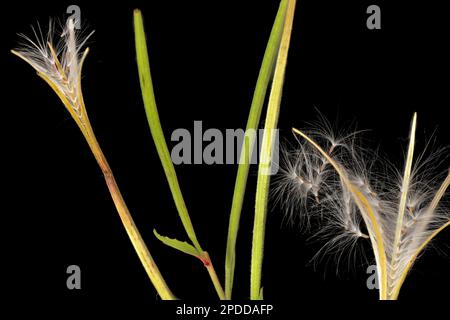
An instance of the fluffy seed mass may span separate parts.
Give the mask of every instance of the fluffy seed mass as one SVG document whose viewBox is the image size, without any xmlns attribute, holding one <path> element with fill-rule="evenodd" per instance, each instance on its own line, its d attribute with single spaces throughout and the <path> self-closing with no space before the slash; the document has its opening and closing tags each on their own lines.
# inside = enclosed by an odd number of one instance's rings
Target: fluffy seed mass
<svg viewBox="0 0 450 320">
<path fill-rule="evenodd" d="M 298 137 L 298 144 L 294 150 L 284 150 L 281 157 L 280 173 L 275 179 L 272 190 L 275 200 L 280 203 L 289 221 L 299 220 L 302 226 L 310 227 L 313 219 L 320 226 L 316 236 L 321 239 L 326 239 L 326 243 L 319 253 L 337 252 L 340 258 L 343 249 L 354 245 L 358 239 L 369 239 L 373 248 L 378 270 L 379 281 L 382 285 L 381 293 L 383 299 L 396 299 L 405 277 L 418 255 L 437 233 L 449 225 L 450 218 L 449 207 L 444 198 L 450 179 L 449 171 L 436 175 L 436 168 L 442 167 L 443 162 L 446 158 L 446 149 L 424 153 L 414 159 L 416 115 L 414 115 L 406 164 L 403 173 L 396 169 L 374 151 L 368 151 L 363 146 L 358 132 L 347 134 L 338 134 L 334 133 L 329 122 L 323 120 L 307 133 L 294 129 Z"/>
<path fill-rule="evenodd" d="M 82 52 L 83 46 L 93 33 L 93 31 L 85 36 L 75 28 L 76 22 L 72 19 L 68 19 L 61 29 L 59 33 L 55 30 L 55 22 L 50 20 L 48 26 L 48 30 L 45 36 L 39 24 L 35 27 L 31 27 L 34 37 L 29 37 L 23 34 L 19 34 L 22 41 L 17 49 L 11 51 L 16 55 L 31 65 L 37 72 L 52 88 L 59 96 L 70 113 L 81 127 L 85 124 L 86 116 L 82 99 L 81 86 L 81 71 L 83 62 L 88 52 L 87 48 Z"/>
</svg>

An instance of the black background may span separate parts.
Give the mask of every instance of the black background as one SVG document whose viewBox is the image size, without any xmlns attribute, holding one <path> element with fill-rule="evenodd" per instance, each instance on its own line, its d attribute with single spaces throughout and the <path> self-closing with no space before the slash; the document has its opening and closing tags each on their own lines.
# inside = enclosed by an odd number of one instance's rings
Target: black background
<svg viewBox="0 0 450 320">
<path fill-rule="evenodd" d="M 99 169 L 78 129 L 56 96 L 31 68 L 8 52 L 17 44 L 17 32 L 30 33 L 30 25 L 39 21 L 45 26 L 48 17 L 63 18 L 68 5 L 78 4 L 88 29 L 95 29 L 83 74 L 83 90 L 88 111 L 97 137 L 108 159 L 131 212 L 168 284 L 178 297 L 192 301 L 212 302 L 217 300 L 213 286 L 200 262 L 163 245 L 151 234 L 154 227 L 163 235 L 186 239 L 149 132 L 142 104 L 134 54 L 132 10 L 137 7 L 143 10 L 156 98 L 166 138 L 178 127 L 193 131 L 193 120 L 203 120 L 203 128 L 244 128 L 260 64 L 279 1 L 255 1 L 133 1 L 116 3 L 61 1 L 55 4 L 12 2 L 3 4 L 1 63 L 5 82 L 2 86 L 2 136 L 7 152 L 3 155 L 5 179 L 3 237 L 5 275 L 10 300 L 40 301 L 75 306 L 106 303 L 112 310 L 152 304 L 158 299 L 123 229 Z M 441 2 L 379 1 L 298 1 L 279 123 L 282 140 L 294 141 L 290 127 L 304 127 L 306 122 L 317 119 L 317 109 L 332 121 L 340 119 L 342 124 L 356 122 L 359 128 L 368 130 L 369 146 L 378 147 L 401 169 L 412 112 L 417 110 L 419 147 L 436 131 L 438 145 L 449 145 L 448 106 L 448 19 Z M 344 262 L 336 276 L 334 264 L 320 264 L 315 270 L 308 262 L 321 244 L 307 244 L 308 235 L 283 224 L 283 214 L 277 206 L 271 206 L 267 227 L 263 280 L 265 298 L 287 309 L 314 307 L 311 303 L 341 301 L 345 303 L 376 302 L 378 292 L 367 290 L 365 269 L 372 259 L 368 250 L 368 262 Z M 210 254 L 222 282 L 228 219 L 236 171 L 235 165 L 182 165 L 175 168 L 200 243 Z M 441 251 L 427 250 L 405 282 L 400 298 L 404 301 L 423 299 L 447 299 L 449 261 L 445 256 L 449 234 L 446 230 L 434 242 Z M 255 165 L 251 170 L 238 241 L 234 299 L 248 300 L 251 239 L 256 171 Z M 82 290 L 69 292 L 66 287 L 66 267 L 72 264 L 80 265 L 82 272 Z M 366 7 L 377 3 L 382 9 L 382 30 L 367 30 Z"/>
</svg>

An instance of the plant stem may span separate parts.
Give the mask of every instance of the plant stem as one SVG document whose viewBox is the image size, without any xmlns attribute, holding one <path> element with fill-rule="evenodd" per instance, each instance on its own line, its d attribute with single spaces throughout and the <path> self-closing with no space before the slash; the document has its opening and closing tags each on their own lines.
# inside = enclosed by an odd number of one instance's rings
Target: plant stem
<svg viewBox="0 0 450 320">
<path fill-rule="evenodd" d="M 274 131 L 277 125 L 281 100 L 285 72 L 295 10 L 296 0 L 289 0 L 287 8 L 282 37 L 275 67 L 274 76 L 269 99 L 266 119 L 265 122 L 263 139 L 258 172 L 256 196 L 251 263 L 251 273 L 250 296 L 251 300 L 259 300 L 263 299 L 262 295 L 261 280 L 264 245 L 265 228 L 267 212 L 268 195 L 270 179 L 270 168 L 272 164 L 273 141 Z"/>
<path fill-rule="evenodd" d="M 142 264 L 146 270 L 147 274 L 155 288 L 163 300 L 175 300 L 176 298 L 171 291 L 160 272 L 149 251 L 138 229 L 135 224 L 116 182 L 112 171 L 96 139 L 89 122 L 87 123 L 86 129 L 83 133 L 103 173 L 104 177 L 112 198 L 124 227 Z"/>
<path fill-rule="evenodd" d="M 72 117 L 82 133 L 104 175 L 105 180 L 123 225 L 132 243 L 135 250 L 151 281 L 161 298 L 165 300 L 172 300 L 176 299 L 167 285 L 151 255 L 135 224 L 122 196 L 109 165 L 99 145 L 95 136 L 85 107 L 81 90 L 81 73 L 83 62 L 89 50 L 86 48 L 80 60 L 70 61 L 73 63 L 79 63 L 77 73 L 78 86 L 75 93 L 71 88 L 71 92 L 76 95 L 76 98 L 68 98 L 66 93 L 64 93 L 56 82 L 50 78 L 47 72 L 43 72 L 36 67 L 36 64 L 18 52 L 12 50 L 12 53 L 23 59 L 37 70 L 38 75 L 54 90 Z M 62 79 L 66 78 L 54 49 L 50 43 L 47 43 L 49 49 L 53 55 L 54 64 L 59 68 L 60 75 Z M 38 49 L 42 53 L 43 49 Z"/>
<path fill-rule="evenodd" d="M 211 260 L 208 253 L 205 250 L 203 253 L 203 257 L 199 259 L 201 259 L 208 272 L 213 283 L 220 300 L 225 300 L 226 298 L 225 293 L 220 282 L 220 281 L 214 268 Z"/>
<path fill-rule="evenodd" d="M 81 91 L 81 83 L 78 95 L 79 107 L 82 114 L 82 121 L 73 112 L 72 106 L 62 93 L 45 74 L 37 72 L 44 79 L 56 93 L 72 116 L 78 126 L 90 148 L 97 162 L 103 173 L 109 190 L 124 227 L 132 243 L 135 250 L 151 281 L 161 298 L 165 300 L 175 300 L 176 298 L 172 293 L 165 281 L 152 257 L 133 220 L 119 189 L 109 165 L 94 134 L 84 103 Z M 88 51 L 87 48 L 81 61 L 83 61 Z"/>
<path fill-rule="evenodd" d="M 351 194 L 361 214 L 368 231 L 377 266 L 377 273 L 379 281 L 379 286 L 380 300 L 386 300 L 387 276 L 387 260 L 382 235 L 382 230 L 380 225 L 377 221 L 376 217 L 368 199 L 349 179 L 344 169 L 324 150 L 311 138 L 300 130 L 293 128 L 293 132 L 301 136 L 319 152 L 337 172 L 343 183 Z"/>
<path fill-rule="evenodd" d="M 240 162 L 238 168 L 231 208 L 229 223 L 226 253 L 225 270 L 225 292 L 227 300 L 231 299 L 234 277 L 237 235 L 238 234 L 240 218 L 244 199 L 247 181 L 250 165 L 255 138 L 252 134 L 248 138 L 248 140 L 246 135 L 241 151 Z M 282 0 L 279 7 L 266 48 L 257 81 L 246 127 L 246 132 L 257 129 L 259 122 L 269 82 L 273 74 L 274 65 L 279 46 L 286 9 L 287 0 Z"/>
<path fill-rule="evenodd" d="M 193 245 L 198 252 L 200 259 L 207 256 L 208 267 L 205 265 L 220 299 L 225 299 L 224 291 L 221 286 L 208 254 L 202 248 L 198 240 L 186 206 L 168 148 L 165 140 L 164 135 L 159 117 L 152 81 L 146 38 L 142 14 L 139 9 L 134 9 L 134 20 L 135 41 L 137 62 L 141 90 L 144 107 L 152 137 L 154 142 L 162 165 L 176 206 L 181 221 L 187 234 Z"/>
<path fill-rule="evenodd" d="M 150 69 L 150 64 L 142 14 L 138 8 L 133 11 L 134 17 L 134 24 L 136 57 L 142 96 L 144 107 L 150 130 L 156 149 L 162 165 L 180 218 L 184 228 L 189 238 L 194 246 L 199 252 L 203 251 L 199 243 L 186 206 L 172 161 L 164 136 L 159 116 L 155 98 Z"/>
</svg>

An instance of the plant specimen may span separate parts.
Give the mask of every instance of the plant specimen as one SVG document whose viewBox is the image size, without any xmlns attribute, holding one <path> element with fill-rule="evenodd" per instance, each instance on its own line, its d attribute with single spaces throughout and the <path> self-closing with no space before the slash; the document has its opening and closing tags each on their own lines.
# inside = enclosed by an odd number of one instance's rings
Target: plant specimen
<svg viewBox="0 0 450 320">
<path fill-rule="evenodd" d="M 202 249 L 199 243 L 187 209 L 170 155 L 167 145 L 165 141 L 156 105 L 150 70 L 146 40 L 143 23 L 142 15 L 139 10 L 134 10 L 134 24 L 136 51 L 140 83 L 145 110 L 153 139 L 162 164 L 181 220 L 185 230 L 192 244 L 191 244 L 159 235 L 154 229 L 155 236 L 165 244 L 169 246 L 196 257 L 202 261 L 210 276 L 220 300 L 225 300 L 225 294 L 212 263 L 208 253 Z"/>
<path fill-rule="evenodd" d="M 110 168 L 91 127 L 83 98 L 81 87 L 82 66 L 88 52 L 87 48 L 83 50 L 83 46 L 92 33 L 84 37 L 75 28 L 76 22 L 70 17 L 64 25 L 60 34 L 56 35 L 54 23 L 50 22 L 48 26 L 48 33 L 44 36 L 40 26 L 32 31 L 36 39 L 21 35 L 24 41 L 18 49 L 11 52 L 31 65 L 56 93 L 76 123 L 83 135 L 103 173 L 108 188 L 124 227 L 151 281 L 162 299 L 171 300 L 176 298 L 167 285 L 138 230 L 127 207 Z M 145 110 L 153 140 L 162 164 L 178 213 L 190 242 L 185 242 L 159 235 L 155 230 L 154 235 L 165 244 L 200 259 L 206 268 L 220 299 L 231 299 L 235 262 L 235 253 L 238 229 L 250 161 L 240 161 L 236 182 L 230 218 L 226 255 L 225 276 L 225 291 L 221 284 L 208 253 L 202 249 L 195 233 L 167 146 L 157 111 L 150 70 L 146 40 L 141 12 L 137 8 L 134 12 L 134 23 L 135 45 L 139 78 Z M 254 129 L 258 127 L 261 113 L 269 82 L 273 78 L 269 107 L 267 112 L 266 129 L 274 129 L 277 121 L 285 68 L 295 5 L 295 0 L 282 0 L 276 17 L 263 59 L 255 90 L 246 129 Z M 262 178 L 258 183 L 258 195 L 254 234 L 254 248 L 252 258 L 252 270 L 251 299 L 262 299 L 260 286 L 265 216 L 269 178 Z M 241 155 L 242 159 L 250 159 L 254 138 L 250 137 L 243 143 Z M 264 149 L 261 157 L 271 160 L 272 141 L 270 136 L 263 135 Z M 55 43 L 56 36 L 60 37 Z"/>
<path fill-rule="evenodd" d="M 272 164 L 272 153 L 275 146 L 273 139 L 278 120 L 283 85 L 292 28 L 296 1 L 290 1 L 287 5 L 287 13 L 285 18 L 284 31 L 282 35 L 278 57 L 274 72 L 274 76 L 271 91 L 269 98 L 267 114 L 265 122 L 263 139 L 261 153 L 261 158 L 258 169 L 258 175 L 256 192 L 255 213 L 253 235 L 251 267 L 251 281 L 250 294 L 252 299 L 263 299 L 263 290 L 261 286 L 261 274 L 263 257 L 265 228 L 269 193 L 270 175 L 270 167 Z"/>
<path fill-rule="evenodd" d="M 235 265 L 235 255 L 237 236 L 241 211 L 244 198 L 252 150 L 254 143 L 254 137 L 246 137 L 241 150 L 241 159 L 238 170 L 233 197 L 228 233 L 225 268 L 225 292 L 222 288 L 208 254 L 200 247 L 189 216 L 163 134 L 156 106 L 149 66 L 146 40 L 141 13 L 136 9 L 135 14 L 135 39 L 139 74 L 144 104 L 150 129 L 174 199 L 179 215 L 189 239 L 193 244 L 162 236 L 154 231 L 159 240 L 169 246 L 196 257 L 200 259 L 208 270 L 220 299 L 231 299 Z M 265 132 L 263 139 L 263 149 L 260 156 L 266 166 L 270 162 L 273 145 L 273 134 L 277 121 L 291 32 L 296 0 L 282 0 L 275 20 L 264 56 L 257 82 L 247 123 L 247 129 L 256 129 L 259 123 L 261 112 L 269 82 L 273 78 L 272 87 L 266 119 Z M 260 287 L 265 217 L 268 193 L 268 179 L 267 168 L 260 168 L 261 175 L 267 176 L 258 181 L 257 192 L 261 199 L 256 201 L 254 236 L 252 256 L 251 285 L 250 299 L 262 299 L 262 291 Z"/>
<path fill-rule="evenodd" d="M 95 136 L 89 120 L 82 93 L 81 82 L 82 65 L 88 53 L 88 48 L 82 50 L 83 45 L 92 34 L 92 31 L 87 37 L 81 38 L 75 29 L 75 23 L 74 19 L 68 19 L 57 43 L 54 43 L 55 34 L 54 23 L 50 20 L 47 35 L 43 36 L 40 25 L 37 30 L 33 27 L 33 32 L 36 38 L 34 40 L 24 35 L 20 36 L 25 40 L 21 47 L 11 52 L 24 60 L 32 66 L 40 77 L 46 81 L 59 97 L 80 129 L 101 169 L 110 193 L 125 229 L 150 279 L 160 296 L 164 299 L 175 299 L 154 261 L 133 220 L 116 182 L 114 176 Z"/>
<path fill-rule="evenodd" d="M 422 154 L 414 159 L 415 138 L 417 117 L 415 113 L 412 121 L 408 148 L 404 169 L 400 172 L 394 168 L 389 163 L 364 149 L 358 141 L 356 133 L 340 135 L 333 133 L 329 123 L 308 133 L 296 129 L 292 131 L 299 136 L 299 145 L 296 151 L 285 153 L 282 172 L 273 191 L 282 202 L 287 215 L 292 219 L 299 211 L 300 218 L 308 224 L 309 218 L 316 217 L 321 225 L 317 236 L 329 239 L 319 253 L 334 251 L 339 255 L 344 248 L 355 243 L 359 239 L 369 239 L 376 261 L 380 300 L 393 300 L 397 299 L 403 283 L 415 260 L 429 242 L 441 231 L 450 224 L 449 208 L 444 205 L 443 197 L 450 183 L 450 172 L 445 171 L 445 178 L 440 175 L 434 175 L 433 170 L 444 162 L 443 150 L 432 152 L 428 158 Z"/>
<path fill-rule="evenodd" d="M 298 215 L 307 226 L 310 219 L 317 219 L 322 226 L 316 236 L 329 239 L 317 255 L 334 251 L 338 252 L 360 240 L 368 240 L 371 244 L 376 262 L 380 299 L 397 299 L 403 283 L 415 260 L 429 242 L 450 223 L 450 216 L 443 199 L 450 182 L 450 175 L 433 175 L 431 168 L 442 164 L 443 152 L 437 151 L 427 158 L 422 155 L 414 157 L 417 115 L 413 116 L 409 145 L 404 169 L 400 173 L 384 160 L 362 147 L 356 133 L 336 134 L 330 129 L 330 125 L 308 132 L 292 129 L 299 137 L 297 151 L 284 153 L 284 166 L 273 192 L 281 199 L 287 216 L 293 219 Z M 139 232 L 123 198 L 110 167 L 93 132 L 84 102 L 81 86 L 82 65 L 88 53 L 83 47 L 92 32 L 83 37 L 75 28 L 76 21 L 69 19 L 62 27 L 60 34 L 55 34 L 55 24 L 50 22 L 45 36 L 39 25 L 33 32 L 36 40 L 21 35 L 24 41 L 13 53 L 31 65 L 56 93 L 78 126 L 102 171 L 108 188 L 124 227 L 150 279 L 161 298 L 165 300 L 176 299 L 164 279 Z M 158 113 L 148 57 L 148 51 L 142 15 L 139 10 L 134 10 L 134 32 L 138 71 L 144 107 L 152 137 L 162 165 L 181 221 L 189 242 L 165 237 L 154 230 L 154 235 L 164 244 L 197 258 L 203 263 L 220 299 L 231 299 L 236 261 L 236 248 L 240 219 L 255 137 L 247 135 L 242 147 L 230 213 L 226 250 L 224 287 L 221 282 L 209 254 L 200 244 L 188 211 L 167 146 Z M 256 84 L 246 126 L 247 130 L 258 128 L 269 83 L 272 81 L 264 127 L 264 132 L 257 181 L 250 279 L 250 299 L 263 299 L 262 269 L 271 162 L 274 145 L 273 135 L 277 125 L 296 0 L 281 0 L 266 49 Z"/>
</svg>

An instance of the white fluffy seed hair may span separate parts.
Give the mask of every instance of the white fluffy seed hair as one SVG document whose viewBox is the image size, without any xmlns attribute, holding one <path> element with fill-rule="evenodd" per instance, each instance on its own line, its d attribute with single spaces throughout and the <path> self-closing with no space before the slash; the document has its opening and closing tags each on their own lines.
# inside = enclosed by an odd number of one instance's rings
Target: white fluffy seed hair
<svg viewBox="0 0 450 320">
<path fill-rule="evenodd" d="M 89 50 L 87 48 L 82 52 L 83 47 L 94 31 L 85 34 L 81 31 L 76 30 L 77 20 L 69 19 L 57 28 L 54 21 L 50 19 L 48 25 L 48 29 L 46 33 L 42 30 L 41 26 L 37 23 L 37 27 L 32 27 L 33 37 L 29 37 L 23 34 L 18 34 L 22 40 L 17 48 L 11 51 L 30 64 L 38 73 L 42 77 L 60 94 L 65 98 L 75 114 L 81 119 L 83 117 L 81 97 L 81 69 L 84 58 Z M 59 32 L 55 29 L 61 29 Z"/>
<path fill-rule="evenodd" d="M 285 212 L 285 217 L 290 221 L 299 220 L 302 226 L 310 227 L 312 218 L 320 227 L 314 238 L 327 240 L 316 256 L 326 255 L 335 253 L 339 262 L 344 248 L 353 248 L 359 238 L 370 239 L 379 264 L 381 254 L 385 255 L 387 278 L 387 298 L 397 294 L 407 272 L 425 245 L 441 230 L 449 224 L 450 214 L 448 203 L 444 198 L 450 179 L 449 171 L 436 174 L 436 169 L 442 168 L 447 156 L 448 148 L 431 151 L 431 146 L 427 145 L 424 152 L 412 162 L 413 152 L 409 153 L 407 163 L 412 163 L 409 175 L 396 169 L 375 151 L 370 151 L 364 148 L 358 132 L 334 132 L 329 122 L 322 117 L 320 121 L 313 124 L 312 128 L 298 138 L 298 145 L 294 150 L 282 148 L 279 174 L 273 180 L 272 195 Z M 411 140 L 414 145 L 416 114 L 411 131 Z M 375 252 L 380 242 L 384 244 L 384 253 Z M 367 203 L 366 209 L 359 203 L 356 194 Z M 375 237 L 375 228 L 380 228 L 381 241 Z M 370 221 L 368 210 L 373 214 L 375 220 Z M 399 212 L 404 208 L 403 217 L 399 218 Z"/>
</svg>

